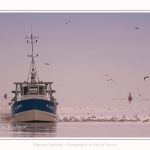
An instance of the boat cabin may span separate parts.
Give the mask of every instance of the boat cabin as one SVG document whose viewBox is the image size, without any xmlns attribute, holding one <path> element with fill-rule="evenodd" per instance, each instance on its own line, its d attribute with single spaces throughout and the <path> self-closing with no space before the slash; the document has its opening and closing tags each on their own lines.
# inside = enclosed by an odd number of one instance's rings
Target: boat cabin
<svg viewBox="0 0 150 150">
<path fill-rule="evenodd" d="M 16 99 L 15 101 L 18 101 L 20 97 L 20 100 L 24 100 L 33 98 L 40 99 L 41 99 L 53 101 L 56 99 L 52 96 L 53 90 L 51 88 L 51 84 L 54 82 L 36 82 L 36 84 L 32 84 L 27 82 L 18 82 L 13 84 L 17 85 L 16 86 L 16 89 L 14 93 L 15 93 Z"/>
<path fill-rule="evenodd" d="M 21 94 L 22 96 L 29 95 L 46 95 L 47 93 L 47 89 L 46 88 L 48 87 L 43 86 L 39 85 L 41 86 L 35 85 L 37 86 L 33 85 L 35 86 L 30 86 L 26 85 L 28 86 L 21 86 Z"/>
</svg>

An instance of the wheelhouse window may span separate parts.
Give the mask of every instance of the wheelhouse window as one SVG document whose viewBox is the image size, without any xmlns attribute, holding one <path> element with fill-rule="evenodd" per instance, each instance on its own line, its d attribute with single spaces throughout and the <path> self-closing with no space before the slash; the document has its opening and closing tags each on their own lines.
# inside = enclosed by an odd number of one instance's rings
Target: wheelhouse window
<svg viewBox="0 0 150 150">
<path fill-rule="evenodd" d="M 39 87 L 39 93 L 40 95 L 44 95 L 44 87 Z"/>
<path fill-rule="evenodd" d="M 45 95 L 46 93 L 46 88 L 41 86 L 39 88 L 39 94 L 41 95 Z"/>
<path fill-rule="evenodd" d="M 24 87 L 24 95 L 28 95 L 28 87 Z"/>
<path fill-rule="evenodd" d="M 30 94 L 38 94 L 38 87 L 30 87 Z"/>
</svg>

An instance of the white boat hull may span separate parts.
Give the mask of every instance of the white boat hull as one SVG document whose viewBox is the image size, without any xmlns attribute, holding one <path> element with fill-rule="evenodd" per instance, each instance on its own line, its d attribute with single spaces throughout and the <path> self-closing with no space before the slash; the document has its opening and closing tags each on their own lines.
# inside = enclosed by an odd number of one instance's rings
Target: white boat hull
<svg viewBox="0 0 150 150">
<path fill-rule="evenodd" d="M 12 113 L 11 118 L 11 122 L 43 122 L 57 122 L 57 118 L 56 111 L 57 107 L 56 106 L 53 102 L 47 100 L 37 99 L 29 99 L 27 100 L 22 100 L 15 103 L 11 106 L 11 111 Z"/>
<path fill-rule="evenodd" d="M 57 121 L 57 116 L 53 114 L 46 112 L 38 110 L 30 110 L 28 111 L 22 112 L 15 115 L 11 118 L 11 122 L 13 123 L 14 122 L 34 122 L 38 121 L 43 122 L 57 122 L 58 120 Z"/>
</svg>

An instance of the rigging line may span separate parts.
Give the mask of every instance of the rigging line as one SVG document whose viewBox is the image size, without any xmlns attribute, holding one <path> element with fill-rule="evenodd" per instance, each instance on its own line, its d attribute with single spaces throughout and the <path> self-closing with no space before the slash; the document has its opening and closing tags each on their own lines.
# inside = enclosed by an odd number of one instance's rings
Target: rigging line
<svg viewBox="0 0 150 150">
<path fill-rule="evenodd" d="M 6 107 L 10 104 L 7 104 L 7 106 L 0 112 L 1 114 L 3 110 L 4 111 L 5 108 L 6 110 Z"/>
<path fill-rule="evenodd" d="M 39 24 L 38 26 L 38 39 L 39 37 Z"/>
<path fill-rule="evenodd" d="M 37 72 L 35 64 L 35 61 L 34 64 L 37 76 L 38 80 L 39 83 L 39 78 Z"/>
<path fill-rule="evenodd" d="M 9 122 L 11 125 L 11 118 L 10 116 Z"/>
<path fill-rule="evenodd" d="M 31 63 L 28 76 L 27 81 L 28 82 L 29 77 L 32 64 L 33 63 Z"/>
<path fill-rule="evenodd" d="M 31 35 L 32 33 L 32 28 L 31 19 L 30 21 L 31 31 Z"/>
<path fill-rule="evenodd" d="M 64 117 L 65 119 L 65 117 L 60 108 L 58 104 L 58 107 L 63 115 Z"/>
<path fill-rule="evenodd" d="M 27 35 L 24 28 L 22 23 L 20 19 L 19 19 L 21 24 L 26 37 L 27 37 Z"/>
</svg>

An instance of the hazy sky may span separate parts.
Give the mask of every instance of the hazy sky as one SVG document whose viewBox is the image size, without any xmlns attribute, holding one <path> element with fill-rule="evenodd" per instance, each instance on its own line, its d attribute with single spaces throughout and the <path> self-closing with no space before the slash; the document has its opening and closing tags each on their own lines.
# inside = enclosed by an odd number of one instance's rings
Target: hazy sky
<svg viewBox="0 0 150 150">
<path fill-rule="evenodd" d="M 42 13 L 0 13 L 0 68 L 1 72 L 0 77 L 0 82 L 1 106 L 7 104 L 10 100 L 3 100 L 3 96 L 6 92 L 11 99 L 14 95 L 10 92 L 15 89 L 14 82 L 22 82 L 27 80 L 31 59 L 26 56 L 31 53 L 31 46 L 25 41 L 25 34 L 19 20 L 20 19 L 28 36 L 31 34 L 30 19 L 32 24 L 32 32 L 34 36 L 38 36 L 38 25 L 39 27 L 39 37 L 38 41 L 34 46 L 34 53 L 40 55 L 35 60 L 36 66 L 40 80 L 45 81 L 50 81 L 54 82 L 52 88 L 57 91 L 53 95 L 57 100 L 60 107 L 142 107 L 140 106 L 147 107 L 150 103 L 150 78 L 144 81 L 144 77 L 150 75 L 150 13 L 92 13 L 46 13 L 40 12 Z M 132 104 L 129 104 L 127 98 L 130 91 L 133 98 Z M 117 82 L 107 81 L 110 77 L 104 76 L 107 74 Z M 72 20 L 67 25 L 63 20 Z M 50 64 L 49 66 L 44 65 L 46 62 Z M 136 26 L 140 29 L 135 29 Z M 125 100 L 120 99 L 125 98 Z"/>
</svg>

